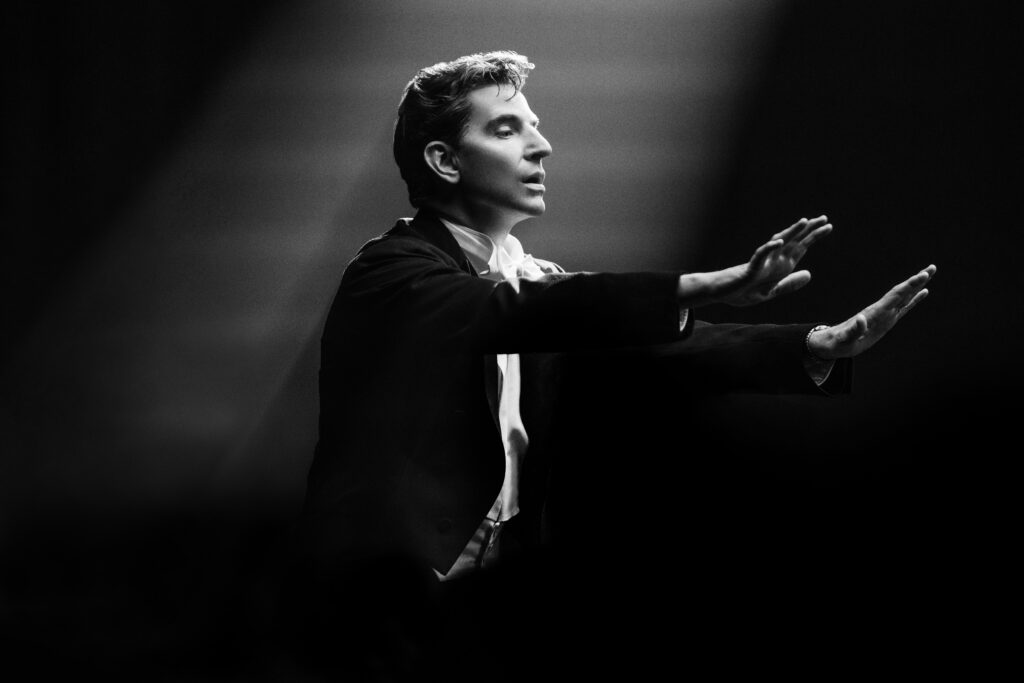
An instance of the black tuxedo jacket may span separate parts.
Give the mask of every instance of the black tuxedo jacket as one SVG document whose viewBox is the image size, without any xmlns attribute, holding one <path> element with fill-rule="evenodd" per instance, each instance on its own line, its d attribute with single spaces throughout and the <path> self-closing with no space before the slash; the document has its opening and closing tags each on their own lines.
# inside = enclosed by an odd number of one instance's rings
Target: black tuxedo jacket
<svg viewBox="0 0 1024 683">
<path fill-rule="evenodd" d="M 521 414 L 532 444 L 521 477 L 521 518 L 537 520 L 544 503 L 547 463 L 545 441 L 557 404 L 566 351 L 585 360 L 589 373 L 605 371 L 641 377 L 655 369 L 660 381 L 677 381 L 683 392 L 750 390 L 776 392 L 819 392 L 802 367 L 803 339 L 811 325 L 747 326 L 694 324 L 692 311 L 685 329 L 680 330 L 676 292 L 679 273 L 557 273 L 533 281 L 495 282 L 478 277 L 448 229 L 429 211 L 401 220 L 388 232 L 366 244 L 347 266 L 322 336 L 319 440 L 308 480 L 303 529 L 307 551 L 326 556 L 398 553 L 420 559 L 442 572 L 449 569 L 498 495 L 504 477 L 504 454 L 494 408 L 497 373 L 494 353 L 521 353 Z M 841 389 L 849 382 L 845 364 L 830 381 Z"/>
</svg>

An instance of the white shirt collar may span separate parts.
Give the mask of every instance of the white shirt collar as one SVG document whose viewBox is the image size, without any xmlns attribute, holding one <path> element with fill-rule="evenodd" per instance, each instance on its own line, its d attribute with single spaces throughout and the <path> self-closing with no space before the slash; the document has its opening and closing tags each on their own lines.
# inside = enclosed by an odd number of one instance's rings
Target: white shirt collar
<svg viewBox="0 0 1024 683">
<path fill-rule="evenodd" d="M 503 245 L 499 247 L 488 235 L 439 217 L 442 222 L 450 231 L 474 268 L 480 276 L 490 276 L 515 277 L 524 262 L 532 260 L 530 255 L 525 254 L 520 241 L 511 234 L 507 235 Z"/>
</svg>

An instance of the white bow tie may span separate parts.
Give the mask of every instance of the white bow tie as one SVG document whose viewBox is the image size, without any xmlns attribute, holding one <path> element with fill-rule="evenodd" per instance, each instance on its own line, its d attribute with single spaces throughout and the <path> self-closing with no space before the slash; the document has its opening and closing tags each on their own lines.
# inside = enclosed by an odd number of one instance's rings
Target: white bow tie
<svg viewBox="0 0 1024 683">
<path fill-rule="evenodd" d="M 531 254 L 524 254 L 520 257 L 514 257 L 507 254 L 507 252 L 503 252 L 498 255 L 498 265 L 497 269 L 505 279 L 519 278 L 530 279 L 540 278 L 544 273 Z"/>
</svg>

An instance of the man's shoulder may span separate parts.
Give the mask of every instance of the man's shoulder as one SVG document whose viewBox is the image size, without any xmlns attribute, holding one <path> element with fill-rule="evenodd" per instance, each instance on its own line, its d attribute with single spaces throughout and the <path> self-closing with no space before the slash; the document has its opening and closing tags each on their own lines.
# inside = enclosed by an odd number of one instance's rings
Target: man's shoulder
<svg viewBox="0 0 1024 683">
<path fill-rule="evenodd" d="M 347 270 L 357 269 L 401 258 L 424 258 L 440 260 L 446 260 L 446 255 L 443 250 L 422 237 L 410 228 L 410 219 L 400 219 L 395 226 L 384 233 L 369 240 L 362 245 L 348 264 Z"/>
<path fill-rule="evenodd" d="M 382 281 L 394 284 L 420 275 L 423 271 L 440 269 L 467 272 L 469 266 L 461 262 L 458 256 L 462 253 L 457 248 L 453 250 L 428 229 L 424 231 L 421 220 L 402 218 L 388 231 L 367 241 L 347 264 L 342 281 L 342 289 L 358 288 L 364 285 L 378 287 Z"/>
<path fill-rule="evenodd" d="M 412 219 L 408 218 L 400 218 L 394 226 L 385 232 L 365 242 L 358 251 L 356 257 L 357 258 L 368 252 L 382 252 L 408 250 L 419 250 L 428 246 L 428 242 L 411 229 Z"/>
<path fill-rule="evenodd" d="M 404 256 L 433 258 L 456 263 L 450 244 L 439 238 L 437 231 L 426 230 L 422 220 L 409 218 L 401 218 L 386 232 L 367 241 L 358 251 L 353 261 L 400 257 Z M 442 236 L 448 236 L 446 230 Z"/>
</svg>

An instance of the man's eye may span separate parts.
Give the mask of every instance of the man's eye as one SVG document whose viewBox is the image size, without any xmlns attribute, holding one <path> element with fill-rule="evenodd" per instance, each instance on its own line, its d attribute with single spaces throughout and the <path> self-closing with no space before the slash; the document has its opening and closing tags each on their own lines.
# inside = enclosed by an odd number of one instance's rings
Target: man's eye
<svg viewBox="0 0 1024 683">
<path fill-rule="evenodd" d="M 496 136 L 500 138 L 507 138 L 511 137 L 514 133 L 513 129 L 505 128 L 501 128 L 496 131 Z"/>
</svg>

